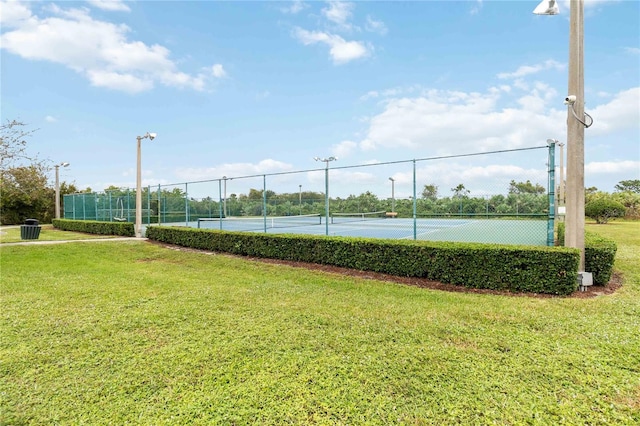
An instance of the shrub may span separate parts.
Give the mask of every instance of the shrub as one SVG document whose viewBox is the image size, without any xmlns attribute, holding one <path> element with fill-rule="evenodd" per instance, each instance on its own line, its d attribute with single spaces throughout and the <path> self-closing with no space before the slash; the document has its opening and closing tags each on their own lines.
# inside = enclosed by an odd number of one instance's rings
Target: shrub
<svg viewBox="0 0 640 426">
<path fill-rule="evenodd" d="M 578 250 L 561 247 L 539 247 L 466 243 L 435 242 L 280 234 L 263 234 L 171 227 L 154 226 L 147 228 L 147 237 L 152 240 L 194 248 L 240 255 L 324 264 L 355 269 L 386 273 L 399 276 L 418 277 L 475 288 L 565 295 L 576 291 L 579 256 Z"/>
<path fill-rule="evenodd" d="M 610 219 L 618 217 L 624 217 L 626 212 L 625 206 L 621 203 L 608 198 L 598 198 L 588 202 L 585 206 L 585 216 L 594 219 L 597 223 L 602 224 L 607 223 Z"/>
<path fill-rule="evenodd" d="M 113 222 L 91 221 L 78 220 L 60 219 L 54 219 L 52 222 L 55 228 L 67 231 L 81 232 L 100 235 L 112 235 L 132 237 L 135 235 L 134 224 L 130 222 Z"/>
<path fill-rule="evenodd" d="M 585 271 L 593 273 L 593 281 L 595 285 L 606 285 L 609 281 L 611 277 L 617 248 L 615 241 L 605 238 L 591 232 L 585 231 Z M 558 244 L 564 246 L 565 223 L 558 223 Z"/>
<path fill-rule="evenodd" d="M 616 243 L 612 240 L 605 238 L 593 233 L 585 232 L 585 268 L 587 272 L 593 273 L 593 283 L 596 285 L 606 285 L 611 278 L 617 247 Z"/>
<path fill-rule="evenodd" d="M 626 213 L 625 214 L 625 218 L 635 220 L 640 219 L 640 193 L 637 193 L 629 191 L 625 191 L 621 192 L 614 192 L 611 196 L 612 199 L 619 202 L 625 206 Z"/>
</svg>

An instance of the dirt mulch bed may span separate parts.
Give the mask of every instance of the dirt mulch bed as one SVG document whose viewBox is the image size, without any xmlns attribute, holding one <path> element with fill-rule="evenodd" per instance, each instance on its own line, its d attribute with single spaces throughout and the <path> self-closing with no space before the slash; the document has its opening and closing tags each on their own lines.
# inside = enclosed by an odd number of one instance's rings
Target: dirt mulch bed
<svg viewBox="0 0 640 426">
<path fill-rule="evenodd" d="M 342 276 L 376 280 L 430 289 L 454 292 L 478 294 L 487 294 L 541 298 L 552 298 L 557 297 L 587 299 L 599 296 L 612 294 L 622 286 L 623 278 L 620 273 L 614 272 L 609 283 L 605 286 L 588 286 L 585 291 L 577 291 L 567 296 L 558 296 L 534 293 L 517 293 L 484 289 L 475 289 L 421 278 L 397 276 L 369 271 L 364 271 L 328 265 L 251 257 L 237 256 L 226 253 L 213 253 L 209 251 L 182 247 L 149 240 L 151 242 L 173 250 L 195 252 L 236 257 L 262 263 L 284 265 L 292 267 L 325 272 Z"/>
</svg>

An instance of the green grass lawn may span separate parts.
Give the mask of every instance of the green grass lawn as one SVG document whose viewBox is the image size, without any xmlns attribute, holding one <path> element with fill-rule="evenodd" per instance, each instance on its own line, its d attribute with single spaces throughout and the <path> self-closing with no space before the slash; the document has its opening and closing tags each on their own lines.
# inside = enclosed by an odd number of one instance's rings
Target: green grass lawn
<svg viewBox="0 0 640 426">
<path fill-rule="evenodd" d="M 619 241 L 616 268 L 625 274 L 625 285 L 614 294 L 589 299 L 516 297 L 442 292 L 263 263 L 222 255 L 179 251 L 140 241 L 0 247 L 1 300 L 0 319 L 0 424 L 410 424 L 537 424 L 541 425 L 636 424 L 640 422 L 640 228 L 639 222 L 615 222 L 605 225 L 588 225 L 588 229 Z"/>
<path fill-rule="evenodd" d="M 0 243 L 28 242 L 35 241 L 50 241 L 73 240 L 104 238 L 113 238 L 113 236 L 88 234 L 84 233 L 76 232 L 63 231 L 55 228 L 51 225 L 41 225 L 41 231 L 38 240 L 22 240 L 20 226 L 0 227 Z"/>
</svg>

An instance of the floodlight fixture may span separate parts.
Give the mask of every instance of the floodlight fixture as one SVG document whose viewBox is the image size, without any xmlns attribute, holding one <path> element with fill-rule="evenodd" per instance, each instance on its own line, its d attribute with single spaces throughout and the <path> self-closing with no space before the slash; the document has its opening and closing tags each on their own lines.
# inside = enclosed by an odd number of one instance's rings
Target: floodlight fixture
<svg viewBox="0 0 640 426">
<path fill-rule="evenodd" d="M 534 9 L 533 13 L 539 15 L 557 15 L 559 12 L 559 8 L 556 0 L 542 0 L 538 6 Z"/>
</svg>

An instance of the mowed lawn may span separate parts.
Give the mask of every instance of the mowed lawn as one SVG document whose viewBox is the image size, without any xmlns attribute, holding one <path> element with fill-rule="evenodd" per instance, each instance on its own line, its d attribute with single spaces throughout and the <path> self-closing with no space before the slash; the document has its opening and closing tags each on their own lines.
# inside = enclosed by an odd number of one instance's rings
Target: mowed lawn
<svg viewBox="0 0 640 426">
<path fill-rule="evenodd" d="M 605 225 L 588 225 L 588 229 L 619 241 L 616 268 L 625 274 L 625 285 L 614 294 L 587 299 L 518 297 L 443 292 L 258 262 L 224 255 L 180 251 L 140 241 L 18 246 L 0 246 L 0 424 L 148 424 L 372 424 L 442 425 L 447 424 L 631 425 L 640 423 L 640 222 L 615 222 Z"/>
</svg>

